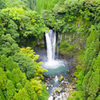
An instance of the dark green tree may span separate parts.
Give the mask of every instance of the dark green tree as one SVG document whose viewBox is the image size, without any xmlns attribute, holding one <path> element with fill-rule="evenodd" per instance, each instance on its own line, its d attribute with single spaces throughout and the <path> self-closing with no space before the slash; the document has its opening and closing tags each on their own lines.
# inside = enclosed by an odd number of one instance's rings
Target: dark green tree
<svg viewBox="0 0 100 100">
<path fill-rule="evenodd" d="M 99 90 L 99 85 L 100 81 L 99 83 L 100 79 L 98 78 L 100 78 L 99 71 L 100 73 L 99 69 L 95 69 L 97 70 L 93 73 L 92 81 L 91 79 L 90 86 L 88 92 L 89 95 L 93 97 L 92 98 L 91 100 L 94 100 L 95 99 L 97 95 L 96 95 Z"/>
<path fill-rule="evenodd" d="M 0 88 L 1 90 L 5 90 L 6 88 L 7 78 L 5 73 L 1 67 L 0 68 Z"/>
<path fill-rule="evenodd" d="M 9 56 L 8 60 L 7 58 L 6 69 L 7 70 L 12 71 L 13 69 L 13 61 L 12 57 Z"/>
<path fill-rule="evenodd" d="M 6 96 L 7 100 L 11 100 L 12 99 L 13 100 L 13 97 L 15 94 L 16 93 L 15 88 L 12 81 L 10 80 L 8 80 L 6 85 L 7 93 L 7 98 Z"/>
<path fill-rule="evenodd" d="M 0 0 L 0 9 L 2 9 L 6 8 L 6 5 L 4 1 L 2 0 Z"/>
<path fill-rule="evenodd" d="M 27 57 L 24 57 L 26 56 L 21 53 L 17 53 L 13 56 L 13 60 L 18 63 L 20 70 L 24 73 L 25 73 L 28 79 L 34 76 L 36 72 L 36 68 L 35 70 L 36 66 L 34 62 L 33 62 L 31 58 Z"/>
<path fill-rule="evenodd" d="M 13 75 L 11 71 L 7 70 L 6 73 L 7 78 L 13 82 Z"/>
<path fill-rule="evenodd" d="M 16 84 L 16 88 L 19 90 L 23 89 L 23 87 L 21 83 L 20 82 Z"/>
<path fill-rule="evenodd" d="M 6 100 L 6 99 L 3 94 L 2 90 L 0 88 L 0 100 Z"/>
<path fill-rule="evenodd" d="M 20 78 L 19 74 L 16 69 L 13 69 L 12 71 L 13 77 L 13 81 L 14 85 L 20 82 Z"/>
<path fill-rule="evenodd" d="M 6 69 L 7 57 L 4 55 L 2 55 L 0 60 L 1 62 L 0 63 L 0 67 L 4 69 Z"/>
</svg>

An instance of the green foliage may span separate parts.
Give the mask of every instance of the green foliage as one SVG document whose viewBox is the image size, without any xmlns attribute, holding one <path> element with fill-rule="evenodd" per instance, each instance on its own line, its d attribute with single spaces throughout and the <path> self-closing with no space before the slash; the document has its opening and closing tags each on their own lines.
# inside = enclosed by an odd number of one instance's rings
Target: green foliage
<svg viewBox="0 0 100 100">
<path fill-rule="evenodd" d="M 1 36 L 2 40 L 2 42 L 0 50 L 0 54 L 4 54 L 8 56 L 15 54 L 19 49 L 17 43 L 16 45 L 15 39 L 14 41 L 10 34 L 6 34 L 8 35 L 3 35 Z"/>
<path fill-rule="evenodd" d="M 46 26 L 53 28 L 55 23 L 55 18 L 56 17 L 52 16 L 52 12 L 51 11 L 43 10 L 42 13 L 42 18 L 45 22 Z"/>
<path fill-rule="evenodd" d="M 17 63 L 18 63 L 19 66 L 21 71 L 25 73 L 28 79 L 34 76 L 36 72 L 35 68 L 36 70 L 36 65 L 35 64 L 32 60 L 31 58 L 25 56 L 24 54 L 20 53 L 16 53 L 13 57 L 12 55 L 13 60 Z"/>
<path fill-rule="evenodd" d="M 34 80 L 35 79 L 31 79 L 32 88 L 33 86 L 34 88 L 34 89 L 37 95 L 38 99 L 39 100 L 47 100 L 49 95 L 47 91 L 46 92 L 46 87 L 42 82 Z"/>
<path fill-rule="evenodd" d="M 76 91 L 78 92 L 73 92 L 72 95 L 73 97 L 68 98 L 67 100 L 85 100 L 81 97 L 83 97 L 83 91 Z"/>
<path fill-rule="evenodd" d="M 40 97 L 44 99 L 45 100 L 47 100 L 48 96 L 48 92 L 46 90 L 46 86 L 42 83 L 41 85 L 40 80 L 38 81 L 34 79 L 29 80 L 31 81 L 27 80 L 27 79 L 24 73 L 22 73 L 17 64 L 18 63 L 13 62 L 12 58 L 11 57 L 7 58 L 5 55 L 1 55 L 3 56 L 0 56 L 1 60 L 0 58 L 0 99 L 2 100 L 6 100 L 7 99 L 8 100 L 33 100 L 31 99 L 39 100 L 40 98 Z M 27 52 L 29 53 L 25 56 L 30 58 L 31 60 L 31 57 L 34 59 L 36 57 L 32 56 L 28 57 L 30 56 L 28 55 L 31 53 Z M 31 52 L 32 53 L 30 49 L 29 51 Z M 44 97 L 45 92 L 46 94 Z M 5 99 L 5 96 L 7 98 Z M 4 62 L 3 60 L 4 57 Z M 2 64 L 1 62 L 2 60 Z"/>
<path fill-rule="evenodd" d="M 16 84 L 20 81 L 20 77 L 18 72 L 17 69 L 14 68 L 12 71 L 14 81 L 13 79 L 13 83 Z M 16 79 L 16 80 L 15 81 L 15 79 Z"/>
<path fill-rule="evenodd" d="M 38 55 L 34 55 L 33 49 L 32 51 L 28 46 L 25 50 L 25 48 L 21 48 L 18 54 L 17 52 L 14 56 L 12 56 L 14 61 L 17 62 L 22 72 L 26 73 L 27 78 L 29 79 L 33 77 L 35 77 L 37 79 L 43 79 L 43 77 L 42 73 L 45 71 L 48 71 L 44 69 L 39 65 L 43 64 L 40 62 L 41 63 L 37 63 L 35 62 L 38 57 Z"/>
<path fill-rule="evenodd" d="M 6 77 L 5 73 L 1 67 L 0 68 L 0 89 L 5 90 L 7 81 L 7 77 Z"/>
<path fill-rule="evenodd" d="M 100 95 L 95 99 L 98 100 L 100 99 Z"/>
<path fill-rule="evenodd" d="M 99 76 L 100 78 L 99 74 L 99 70 L 97 68 L 96 70 L 93 74 L 92 81 L 91 79 L 90 86 L 88 92 L 88 93 L 91 97 L 92 95 L 94 99 L 95 98 L 97 93 L 99 90 L 99 82 L 100 84 L 99 79 L 100 81 Z"/>
<path fill-rule="evenodd" d="M 81 90 L 77 92 L 76 92 L 71 99 L 72 100 L 99 100 L 100 96 L 99 97 L 100 72 L 99 64 L 100 56 L 99 51 L 100 51 L 99 47 L 100 33 L 99 35 L 100 29 L 100 10 L 100 0 L 45 0 L 7 0 L 3 1 L 1 0 L 0 3 L 0 16 L 0 71 L 0 99 L 4 100 L 4 96 L 5 97 L 9 99 L 22 100 L 29 100 L 33 99 L 42 100 L 47 100 L 48 98 L 47 92 L 45 90 L 45 85 L 44 87 L 42 83 L 41 85 L 40 79 L 44 79 L 43 78 L 42 72 L 47 71 L 41 67 L 40 66 L 41 62 L 37 63 L 35 62 L 38 57 L 37 55 L 34 55 L 33 51 L 28 48 L 24 48 L 19 50 L 18 45 L 21 47 L 29 45 L 31 46 L 35 46 L 38 39 L 43 39 L 43 33 L 47 30 L 46 26 L 53 29 L 57 31 L 61 34 L 73 34 L 77 37 L 77 34 L 81 36 L 87 36 L 90 34 L 89 38 L 87 40 L 86 44 L 86 48 L 82 65 L 80 64 L 77 69 L 76 77 L 78 78 L 77 83 L 77 90 Z M 68 56 L 73 56 L 76 51 L 76 46 L 75 44 L 71 44 L 67 41 L 62 41 L 60 47 L 60 51 L 63 55 Z M 28 79 L 33 78 L 35 79 L 29 81 L 26 79 L 26 75 Z M 28 8 L 36 10 L 37 11 L 32 11 L 28 9 Z M 41 11 L 42 13 L 41 17 L 40 18 Z M 6 86 L 10 84 L 10 86 L 6 87 Z M 7 55 L 6 56 L 4 56 L 3 54 Z M 14 60 L 16 63 L 12 61 Z M 13 57 L 13 60 L 12 59 L 11 57 Z M 83 45 L 85 45 L 84 42 Z M 15 8 L 10 8 L 13 7 Z M 5 8 L 7 9 L 2 9 Z"/>
<path fill-rule="evenodd" d="M 14 99 L 17 100 L 31 100 L 28 94 L 26 89 L 24 87 L 21 91 L 20 89 L 19 92 L 15 94 Z"/>
<path fill-rule="evenodd" d="M 6 100 L 1 89 L 0 90 L 0 100 Z"/>
<path fill-rule="evenodd" d="M 42 94 L 42 88 L 43 90 L 41 83 L 40 85 L 40 81 L 39 81 L 32 79 L 31 80 L 32 87 L 34 87 L 34 89 L 37 94 L 37 96 L 41 96 Z"/>
<path fill-rule="evenodd" d="M 6 28 L 8 28 L 6 30 L 6 34 L 10 34 L 13 39 L 17 41 L 20 41 L 18 40 L 19 36 L 19 33 L 17 32 L 18 28 L 17 24 L 12 20 L 9 20 L 8 25 Z"/>
<path fill-rule="evenodd" d="M 20 82 L 16 84 L 16 88 L 19 90 L 21 90 L 23 87 L 21 83 Z"/>
<path fill-rule="evenodd" d="M 6 73 L 7 78 L 12 81 L 14 80 L 13 77 L 13 73 L 12 75 L 11 71 L 7 70 Z"/>
<path fill-rule="evenodd" d="M 87 45 L 84 58 L 83 62 L 83 66 L 86 73 L 88 72 L 86 71 L 90 71 L 89 70 L 93 65 L 95 61 L 95 59 L 99 51 L 99 41 L 98 32 L 94 31 L 96 32 L 94 36 L 93 37 L 94 32 L 93 30 L 88 38 L 86 43 Z"/>
<path fill-rule="evenodd" d="M 77 82 L 76 86 L 77 88 L 77 90 L 82 90 L 82 84 L 84 77 L 84 70 L 81 70 L 78 75 L 77 78 L 79 79 L 75 82 Z"/>
<path fill-rule="evenodd" d="M 27 92 L 30 96 L 31 100 L 33 99 L 37 99 L 38 100 L 38 97 L 36 91 L 35 92 L 33 85 L 32 87 L 32 82 L 31 84 L 28 80 L 25 84 L 24 88 L 28 91 Z M 33 96 L 33 94 L 34 94 L 34 95 Z"/>
<path fill-rule="evenodd" d="M 60 52 L 64 55 L 70 56 L 70 57 L 74 55 L 74 53 L 76 50 L 76 48 L 72 45 L 69 44 L 68 41 L 62 41 L 60 45 Z"/>
<path fill-rule="evenodd" d="M 41 14 L 42 9 L 43 10 L 46 10 L 51 11 L 55 4 L 61 0 L 35 0 L 36 2 L 36 11 Z"/>
<path fill-rule="evenodd" d="M 89 78 L 90 78 L 93 72 L 90 70 L 85 76 L 82 84 L 81 85 L 83 84 L 83 90 L 86 91 L 87 91 L 87 87 L 89 86 L 87 86 L 89 82 Z M 91 80 L 90 79 L 90 81 L 91 81 Z"/>
<path fill-rule="evenodd" d="M 0 0 L 0 9 L 6 8 L 5 2 L 2 0 Z"/>
<path fill-rule="evenodd" d="M 24 7 L 27 6 L 27 4 L 26 6 L 24 1 L 28 1 L 26 0 L 15 0 L 17 1 L 11 0 L 5 0 L 5 3 L 7 7 L 15 7 L 15 6 L 19 8 L 20 7 L 26 8 Z"/>
<path fill-rule="evenodd" d="M 42 95 L 38 97 L 39 99 L 40 100 L 48 100 L 49 93 L 46 91 L 46 87 L 41 81 L 42 89 L 43 87 L 42 91 Z"/>
<path fill-rule="evenodd" d="M 34 55 L 34 52 L 29 48 L 25 49 L 21 49 L 17 46 L 26 46 L 30 44 L 30 46 L 35 45 L 33 46 L 37 45 L 32 43 L 36 43 L 38 38 L 41 39 L 42 39 L 44 34 L 43 34 L 46 30 L 47 28 L 44 23 L 43 19 L 41 19 L 39 14 L 35 11 L 32 11 L 27 8 L 28 7 L 32 8 L 30 9 L 35 9 L 35 7 L 31 7 L 37 2 L 34 0 L 19 0 L 15 1 L 11 0 L 7 0 L 3 1 L 1 0 L 0 3 L 0 12 L 0 100 L 5 100 L 5 98 L 8 100 L 31 100 L 33 99 L 38 100 L 39 97 L 44 98 L 44 100 L 47 100 L 48 96 L 48 95 L 42 96 L 46 93 L 48 94 L 45 89 L 47 88 L 43 88 L 45 90 L 42 90 L 42 86 L 44 87 L 45 86 L 38 81 L 34 79 L 36 79 L 41 80 L 39 79 L 43 79 L 43 72 L 46 71 L 46 70 L 41 67 L 40 66 L 42 62 L 38 63 L 34 62 L 37 60 L 38 56 L 39 55 Z M 32 82 L 30 82 L 27 78 L 30 79 L 30 78 L 34 78 Z M 37 89 L 37 83 L 39 87 Z M 30 5 L 29 3 L 30 1 Z M 19 68 L 20 66 L 20 70 Z"/>
<path fill-rule="evenodd" d="M 97 68 L 98 69 L 100 70 L 100 66 L 99 68 L 100 64 L 100 51 L 95 62 L 94 67 L 93 65 L 93 69 L 95 72 Z"/>
<path fill-rule="evenodd" d="M 90 35 L 87 40 L 86 44 L 86 48 L 84 56 L 82 68 L 81 69 L 84 73 L 85 74 L 81 74 L 81 72 L 78 72 L 77 78 L 78 78 L 77 82 L 77 86 L 76 84 L 78 90 L 83 90 L 84 96 L 85 97 L 79 97 L 84 99 L 87 100 L 96 100 L 94 99 L 98 96 L 99 92 L 98 94 L 99 90 L 99 86 L 100 82 L 99 80 L 100 76 L 99 71 L 100 71 L 98 66 L 100 65 L 99 62 L 100 58 L 99 60 L 99 49 L 100 51 L 99 46 L 99 36 L 97 31 L 92 31 Z"/>
<path fill-rule="evenodd" d="M 11 80 L 8 80 L 6 85 L 7 91 L 7 97 L 5 97 L 9 100 L 14 98 L 13 97 L 15 94 L 16 93 L 15 90 L 13 83 Z"/>
<path fill-rule="evenodd" d="M 13 69 L 13 60 L 9 55 L 9 59 L 8 57 L 6 65 L 6 70 L 8 70 L 12 71 Z"/>
<path fill-rule="evenodd" d="M 4 69 L 7 62 L 7 59 L 5 55 L 2 55 L 0 60 L 1 62 L 0 61 L 0 66 Z"/>
<path fill-rule="evenodd" d="M 19 43 L 20 46 L 24 45 L 25 46 L 29 44 L 31 44 L 32 47 L 33 44 L 32 43 L 33 41 L 37 41 L 37 38 L 41 38 L 39 39 L 43 38 L 43 34 L 46 30 L 47 29 L 45 25 L 43 20 L 42 20 L 37 12 L 29 10 L 26 10 L 22 8 L 13 7 L 15 8 L 10 8 L 2 9 L 2 11 L 0 11 L 0 13 L 4 13 L 3 14 L 1 17 L 4 19 L 1 19 L 1 29 L 3 34 L 2 35 L 5 33 L 5 35 L 10 34 L 11 37 L 18 43 Z M 9 43 L 8 45 L 10 45 Z"/>
</svg>

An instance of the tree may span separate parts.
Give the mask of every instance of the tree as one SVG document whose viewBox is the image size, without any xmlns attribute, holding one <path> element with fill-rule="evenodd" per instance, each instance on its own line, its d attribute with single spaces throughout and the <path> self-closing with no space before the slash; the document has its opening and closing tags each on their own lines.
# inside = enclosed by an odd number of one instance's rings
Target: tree
<svg viewBox="0 0 100 100">
<path fill-rule="evenodd" d="M 6 73 L 7 78 L 13 82 L 14 78 L 13 80 L 13 75 L 11 71 L 7 70 Z"/>
<path fill-rule="evenodd" d="M 14 99 L 17 100 L 31 100 L 30 96 L 28 94 L 26 89 L 24 87 L 21 91 L 20 89 L 19 92 L 15 94 Z"/>
<path fill-rule="evenodd" d="M 13 81 L 14 85 L 20 82 L 20 78 L 19 74 L 16 69 L 13 69 L 12 71 L 13 77 Z"/>
<path fill-rule="evenodd" d="M 7 58 L 6 69 L 7 70 L 12 71 L 13 69 L 13 61 L 12 57 L 9 56 L 8 60 Z"/>
<path fill-rule="evenodd" d="M 2 55 L 0 60 L 1 62 L 0 63 L 0 67 L 4 69 L 6 69 L 7 57 L 4 55 Z"/>
<path fill-rule="evenodd" d="M 7 97 L 5 97 L 9 100 L 12 99 L 13 100 L 13 97 L 15 94 L 16 93 L 15 88 L 12 81 L 10 80 L 8 80 L 6 85 L 7 91 Z"/>
<path fill-rule="evenodd" d="M 1 90 L 5 90 L 6 88 L 7 78 L 5 73 L 1 67 L 0 68 L 0 88 Z"/>
<path fill-rule="evenodd" d="M 23 87 L 21 83 L 19 81 L 16 85 L 16 87 L 18 90 L 18 91 L 22 89 L 23 89 Z"/>
<path fill-rule="evenodd" d="M 13 57 L 12 55 L 13 60 L 18 63 L 20 70 L 24 73 L 25 73 L 28 79 L 34 76 L 36 72 L 36 68 L 35 70 L 36 66 L 32 60 L 31 58 L 25 56 L 21 53 L 16 53 Z"/>
<path fill-rule="evenodd" d="M 5 2 L 2 0 L 0 0 L 0 9 L 2 9 L 6 8 Z"/>
<path fill-rule="evenodd" d="M 6 100 L 1 89 L 0 90 L 0 100 Z"/>
<path fill-rule="evenodd" d="M 37 94 L 34 89 L 34 88 L 31 83 L 32 82 L 26 81 L 24 88 L 28 91 L 27 92 L 29 95 L 31 99 L 32 100 L 36 99 L 37 100 L 38 100 L 38 98 Z"/>
<path fill-rule="evenodd" d="M 93 65 L 93 69 L 95 72 L 97 68 L 98 69 L 100 70 L 100 66 L 99 68 L 100 64 L 100 51 L 95 62 L 94 67 Z"/>
<path fill-rule="evenodd" d="M 6 56 L 10 56 L 16 54 L 14 53 L 18 52 L 19 48 L 18 49 L 18 44 L 16 44 L 15 40 L 12 38 L 10 34 L 5 34 L 7 35 L 3 35 L 1 36 L 2 40 L 1 48 L 0 49 L 1 49 L 0 54 L 5 54 Z"/>
<path fill-rule="evenodd" d="M 99 82 L 100 84 L 99 79 L 100 81 L 99 77 L 100 79 L 99 70 L 97 68 L 96 70 L 93 74 L 92 81 L 91 79 L 90 86 L 88 92 L 89 95 L 93 97 L 92 98 L 91 100 L 95 100 L 93 99 L 96 98 L 97 95 L 96 95 L 99 90 Z"/>
</svg>

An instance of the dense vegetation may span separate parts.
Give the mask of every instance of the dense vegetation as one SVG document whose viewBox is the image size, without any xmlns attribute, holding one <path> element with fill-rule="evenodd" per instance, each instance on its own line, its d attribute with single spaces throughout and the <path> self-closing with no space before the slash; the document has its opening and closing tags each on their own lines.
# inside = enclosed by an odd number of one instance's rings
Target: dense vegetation
<svg viewBox="0 0 100 100">
<path fill-rule="evenodd" d="M 68 100 L 99 100 L 100 98 L 100 51 L 100 24 L 100 0 L 15 0 L 17 1 L 11 0 L 0 0 L 0 100 L 48 100 L 48 94 L 45 88 L 46 88 L 43 82 L 42 83 L 43 77 L 43 71 L 47 71 L 40 66 L 41 62 L 37 64 L 36 59 L 39 57 L 35 53 L 30 47 L 36 46 L 38 41 L 43 39 L 44 32 L 48 31 L 48 28 L 51 28 L 57 31 L 60 36 L 64 36 L 64 39 L 60 39 L 60 51 L 63 55 L 71 57 L 77 53 L 81 54 L 77 57 L 79 61 L 78 65 L 76 66 L 77 70 L 75 73 L 77 80 L 76 86 L 77 88 L 77 92 L 72 93 L 72 97 L 68 98 Z"/>
<path fill-rule="evenodd" d="M 37 40 L 42 38 L 43 37 L 43 33 L 48 29 L 45 25 L 43 20 L 41 19 L 39 14 L 35 11 L 33 11 L 29 9 L 27 4 L 29 4 L 24 0 L 23 1 L 19 0 L 15 1 L 11 0 L 5 0 L 5 2 L 2 0 L 0 0 L 0 100 L 47 100 L 48 98 L 48 93 L 46 90 L 46 85 L 42 82 L 43 78 L 43 72 L 48 70 L 43 69 L 40 65 L 43 63 L 41 62 L 37 63 L 36 60 L 38 59 L 39 55 L 35 55 L 35 53 L 30 47 L 26 47 L 29 46 L 33 47 L 37 44 Z"/>
<path fill-rule="evenodd" d="M 100 37 L 100 29 L 99 25 L 100 21 L 100 16 L 99 18 L 100 12 L 99 13 L 100 7 L 100 0 L 64 0 L 62 1 L 58 1 L 58 3 L 54 6 L 52 10 L 48 9 L 43 9 L 41 14 L 46 26 L 47 26 L 54 29 L 55 30 L 60 34 L 65 36 L 69 36 L 69 41 L 65 39 L 67 39 L 68 38 L 62 39 L 62 40 L 60 44 L 60 52 L 65 55 L 70 57 L 71 56 L 75 54 L 75 52 L 79 52 L 79 58 L 78 56 L 79 62 L 77 67 L 77 72 L 75 72 L 75 76 L 77 77 L 77 82 L 76 86 L 78 91 L 74 93 L 73 92 L 73 97 L 72 97 L 67 100 L 99 100 L 100 98 L 100 81 L 99 76 L 100 78 L 100 72 L 99 67 L 100 67 L 99 63 L 100 57 L 99 59 L 100 53 L 99 54 L 100 48 L 100 41 L 99 43 Z M 71 39 L 70 37 L 71 35 Z"/>
</svg>

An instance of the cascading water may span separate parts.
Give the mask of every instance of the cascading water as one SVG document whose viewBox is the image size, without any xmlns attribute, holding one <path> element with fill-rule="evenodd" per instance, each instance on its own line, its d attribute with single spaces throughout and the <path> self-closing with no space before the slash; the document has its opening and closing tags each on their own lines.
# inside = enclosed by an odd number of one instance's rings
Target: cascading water
<svg viewBox="0 0 100 100">
<path fill-rule="evenodd" d="M 66 77 L 66 71 L 68 71 L 67 63 L 63 60 L 62 59 L 58 59 L 55 57 L 55 53 L 56 41 L 56 32 L 50 29 L 48 33 L 45 33 L 47 48 L 47 57 L 44 58 L 42 54 L 41 58 L 43 59 L 43 64 L 41 66 L 49 71 L 44 73 L 45 74 L 50 76 L 55 75 L 56 75 L 54 79 L 51 80 L 51 82 L 48 86 L 49 90 L 48 88 L 49 93 L 49 97 L 48 100 L 53 100 L 53 96 L 51 95 L 53 92 L 58 86 L 61 82 L 59 82 L 58 78 L 61 74 L 62 75 Z M 59 42 L 58 40 L 57 46 L 57 50 L 59 50 Z M 58 51 L 56 56 L 60 53 Z M 50 84 L 52 84 L 53 87 L 49 87 L 52 86 Z M 59 96 L 58 97 L 59 99 Z"/>
<path fill-rule="evenodd" d="M 55 58 L 55 52 L 56 38 L 56 32 L 50 29 L 49 31 L 50 32 L 45 34 L 46 38 L 47 50 L 47 57 L 49 62 L 54 60 Z"/>
<path fill-rule="evenodd" d="M 55 59 L 55 54 L 56 40 L 56 32 L 51 29 L 50 29 L 48 33 L 45 33 L 47 48 L 47 59 L 45 62 L 44 60 L 42 65 L 45 69 L 49 69 L 49 72 L 47 72 L 48 75 L 50 71 L 51 72 L 52 70 L 53 74 L 54 74 L 58 72 L 58 73 L 63 71 L 65 69 L 61 68 L 66 66 L 66 62 L 62 61 L 64 60 L 59 59 Z M 57 43 L 57 47 L 59 50 L 59 40 Z M 58 69 L 60 70 L 57 70 Z"/>
</svg>

